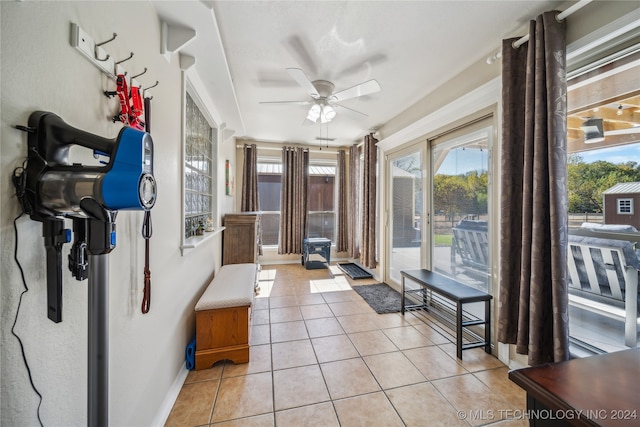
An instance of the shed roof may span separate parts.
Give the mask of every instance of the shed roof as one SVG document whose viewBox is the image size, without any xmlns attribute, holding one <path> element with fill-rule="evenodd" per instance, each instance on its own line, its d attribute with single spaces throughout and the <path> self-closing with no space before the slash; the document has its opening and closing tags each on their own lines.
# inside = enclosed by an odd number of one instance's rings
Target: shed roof
<svg viewBox="0 0 640 427">
<path fill-rule="evenodd" d="M 631 194 L 640 193 L 640 182 L 628 182 L 624 183 L 618 183 L 612 187 L 604 191 L 603 194 Z"/>
</svg>

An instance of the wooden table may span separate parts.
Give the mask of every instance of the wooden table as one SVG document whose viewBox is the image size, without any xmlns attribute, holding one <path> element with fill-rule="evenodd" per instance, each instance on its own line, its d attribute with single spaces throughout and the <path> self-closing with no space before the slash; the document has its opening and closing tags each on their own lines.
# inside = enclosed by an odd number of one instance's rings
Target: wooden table
<svg viewBox="0 0 640 427">
<path fill-rule="evenodd" d="M 509 378 L 527 392 L 527 413 L 531 426 L 640 426 L 640 347 L 618 352 L 516 370 L 509 372 Z"/>
</svg>

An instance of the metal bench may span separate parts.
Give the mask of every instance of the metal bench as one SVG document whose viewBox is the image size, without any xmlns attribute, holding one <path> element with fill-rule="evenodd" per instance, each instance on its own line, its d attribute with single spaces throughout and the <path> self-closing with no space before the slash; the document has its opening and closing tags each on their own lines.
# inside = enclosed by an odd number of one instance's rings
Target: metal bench
<svg viewBox="0 0 640 427">
<path fill-rule="evenodd" d="M 484 347 L 485 351 L 491 355 L 491 309 L 490 304 L 492 295 L 466 285 L 448 277 L 425 269 L 401 271 L 402 278 L 401 291 L 401 312 L 403 316 L 406 311 L 424 310 L 431 313 L 448 323 L 453 323 L 456 337 L 456 356 L 462 360 L 462 351 L 470 348 Z M 440 295 L 453 303 L 450 309 L 455 311 L 455 321 L 451 322 L 451 320 L 437 310 L 433 301 L 433 293 Z M 464 310 L 464 304 L 484 301 L 484 318 L 480 318 Z M 406 305 L 404 296 L 417 295 L 420 303 L 411 305 Z M 468 330 L 469 327 L 484 325 L 484 337 L 480 337 L 477 333 Z M 418 284 L 420 288 L 408 289 L 405 284 L 405 278 Z M 475 341 L 463 343 L 463 331 Z"/>
</svg>

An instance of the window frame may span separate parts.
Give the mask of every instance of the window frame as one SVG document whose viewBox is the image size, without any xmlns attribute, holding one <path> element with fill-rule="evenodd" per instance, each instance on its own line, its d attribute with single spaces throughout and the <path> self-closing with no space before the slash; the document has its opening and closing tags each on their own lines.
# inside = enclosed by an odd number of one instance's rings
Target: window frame
<svg viewBox="0 0 640 427">
<path fill-rule="evenodd" d="M 182 125 L 181 134 L 181 199 L 181 243 L 180 247 L 183 257 L 187 249 L 193 249 L 219 232 L 222 228 L 216 227 L 219 223 L 218 196 L 218 189 L 219 179 L 218 174 L 219 152 L 219 128 L 201 94 L 197 78 L 183 72 L 182 86 L 181 121 Z M 211 183 L 209 195 L 211 202 L 208 213 L 212 221 L 213 232 L 205 232 L 201 235 L 187 236 L 185 232 L 189 215 L 186 211 L 187 193 L 187 182 L 186 178 L 187 164 L 188 125 L 187 118 L 187 96 L 189 96 L 211 129 L 211 150 L 209 154 L 211 163 L 209 176 Z"/>
<path fill-rule="evenodd" d="M 634 215 L 634 199 L 632 198 L 617 198 L 616 200 L 617 212 L 618 215 Z M 622 205 L 626 202 L 626 206 Z"/>
</svg>

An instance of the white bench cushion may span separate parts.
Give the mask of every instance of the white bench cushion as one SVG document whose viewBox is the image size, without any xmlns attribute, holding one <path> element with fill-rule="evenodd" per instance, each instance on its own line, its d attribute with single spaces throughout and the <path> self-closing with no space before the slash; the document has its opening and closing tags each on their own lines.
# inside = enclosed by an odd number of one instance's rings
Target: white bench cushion
<svg viewBox="0 0 640 427">
<path fill-rule="evenodd" d="M 252 305 L 257 273 L 257 264 L 231 264 L 222 266 L 201 297 L 195 307 L 195 311 L 199 311 L 231 307 L 248 306 Z"/>
</svg>

